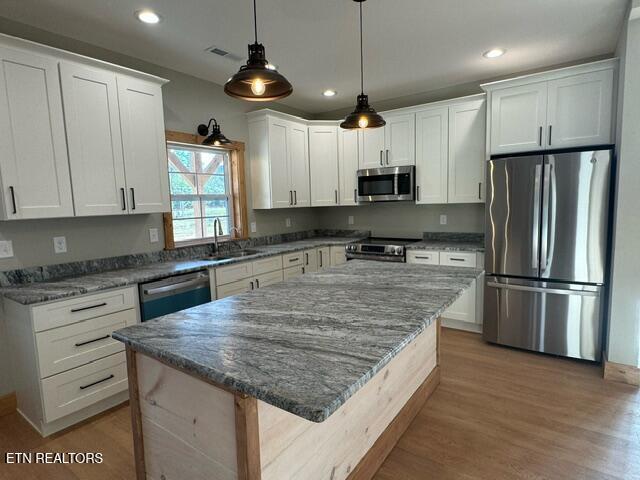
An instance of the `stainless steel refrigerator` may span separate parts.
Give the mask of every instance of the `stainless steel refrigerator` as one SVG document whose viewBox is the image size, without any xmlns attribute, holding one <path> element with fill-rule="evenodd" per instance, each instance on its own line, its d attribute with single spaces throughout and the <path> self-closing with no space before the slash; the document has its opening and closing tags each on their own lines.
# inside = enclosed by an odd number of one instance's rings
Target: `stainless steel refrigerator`
<svg viewBox="0 0 640 480">
<path fill-rule="evenodd" d="M 537 351 L 589 360 L 601 360 L 603 302 L 607 257 L 610 176 L 613 153 L 610 148 L 557 154 L 522 156 L 493 159 L 488 162 L 487 171 L 485 258 L 484 338 L 490 342 Z"/>
</svg>

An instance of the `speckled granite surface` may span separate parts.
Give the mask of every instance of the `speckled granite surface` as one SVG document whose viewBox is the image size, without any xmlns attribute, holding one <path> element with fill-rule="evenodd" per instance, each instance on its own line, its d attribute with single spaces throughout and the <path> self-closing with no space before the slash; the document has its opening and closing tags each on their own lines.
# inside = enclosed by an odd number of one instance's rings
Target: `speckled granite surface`
<svg viewBox="0 0 640 480">
<path fill-rule="evenodd" d="M 482 272 L 475 269 L 388 263 L 356 260 L 318 273 L 306 275 L 245 294 L 202 305 L 115 332 L 113 336 L 137 350 L 199 376 L 225 385 L 233 390 L 247 394 L 314 422 L 324 421 L 443 312 Z"/>
<path fill-rule="evenodd" d="M 407 245 L 405 249 L 412 250 L 455 251 L 484 252 L 484 235 L 476 233 L 437 232 L 425 232 L 423 236 L 423 240 L 418 242 Z"/>
<path fill-rule="evenodd" d="M 335 245 L 343 245 L 363 236 L 349 236 L 345 237 L 318 237 L 278 244 L 255 247 L 247 247 L 258 252 L 254 255 L 218 260 L 206 260 L 190 259 L 171 261 L 160 261 L 153 263 L 142 263 L 131 267 L 108 270 L 97 273 L 64 277 L 53 281 L 37 282 L 0 288 L 0 294 L 7 298 L 26 305 L 45 302 L 88 293 L 155 280 L 172 275 L 191 272 L 213 267 L 246 261 L 250 261 L 260 258 L 317 247 Z M 203 257 L 210 255 L 209 251 L 197 251 Z"/>
</svg>

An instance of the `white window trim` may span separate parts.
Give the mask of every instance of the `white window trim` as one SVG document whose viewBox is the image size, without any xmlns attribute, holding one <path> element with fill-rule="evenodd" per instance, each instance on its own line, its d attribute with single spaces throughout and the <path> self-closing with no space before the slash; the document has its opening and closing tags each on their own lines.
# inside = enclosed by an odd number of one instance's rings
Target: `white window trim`
<svg viewBox="0 0 640 480">
<path fill-rule="evenodd" d="M 225 174 L 225 195 L 219 194 L 170 194 L 170 202 L 176 200 L 203 199 L 207 200 L 226 199 L 228 208 L 229 234 L 227 235 L 218 236 L 218 242 L 224 242 L 232 240 L 231 232 L 235 228 L 234 221 L 234 216 L 231 187 L 231 175 L 230 156 L 228 150 L 222 148 L 179 142 L 167 141 L 167 150 L 172 148 L 188 150 L 194 151 L 199 150 L 204 151 L 225 152 L 224 166 Z M 215 239 L 214 235 L 206 237 L 185 240 L 173 240 L 176 246 L 184 246 L 208 244 L 213 243 Z M 212 218 L 217 217 L 190 217 L 177 219 L 172 216 L 172 221 L 179 220 L 183 220 L 195 218 L 199 219 Z M 178 172 L 169 172 L 169 176 L 172 173 L 180 173 Z M 197 175 L 194 171 L 193 175 Z M 167 162 L 169 161 L 167 155 Z"/>
</svg>

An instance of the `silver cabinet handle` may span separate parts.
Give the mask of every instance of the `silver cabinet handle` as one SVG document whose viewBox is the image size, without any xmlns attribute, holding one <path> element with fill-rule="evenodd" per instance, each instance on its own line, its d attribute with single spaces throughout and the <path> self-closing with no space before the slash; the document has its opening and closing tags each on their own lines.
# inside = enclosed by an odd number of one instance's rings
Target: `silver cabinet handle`
<svg viewBox="0 0 640 480">
<path fill-rule="evenodd" d="M 539 254 L 539 240 L 540 210 L 541 180 L 542 169 L 542 165 L 535 165 L 534 186 L 534 194 L 533 217 L 532 240 L 532 249 L 531 266 L 534 270 L 538 268 Z"/>
<path fill-rule="evenodd" d="M 115 375 L 111 374 L 110 375 L 102 379 L 83 386 L 79 386 L 80 390 L 83 390 L 87 388 L 91 387 L 109 380 L 115 377 L 113 376 Z"/>
<path fill-rule="evenodd" d="M 86 341 L 73 344 L 77 347 L 78 347 L 97 342 L 102 340 L 107 339 L 111 337 L 110 335 L 106 335 L 101 337 Z"/>
<path fill-rule="evenodd" d="M 135 192 L 134 188 L 130 188 L 132 205 L 132 210 L 135 210 L 136 208 L 135 196 Z"/>
<path fill-rule="evenodd" d="M 338 191 L 336 188 L 335 193 L 335 203 L 338 204 Z"/>
<path fill-rule="evenodd" d="M 478 199 L 481 200 L 482 198 L 481 194 L 482 182 L 479 182 L 478 185 Z"/>
<path fill-rule="evenodd" d="M 17 214 L 17 206 L 15 196 L 14 186 L 9 186 L 9 190 L 11 195 L 12 205 L 12 212 L 13 214 Z"/>
<path fill-rule="evenodd" d="M 549 125 L 548 144 L 548 145 L 552 145 L 552 125 Z"/>
<path fill-rule="evenodd" d="M 383 150 L 380 150 L 380 165 L 383 166 Z"/>
<path fill-rule="evenodd" d="M 501 289 L 512 290 L 526 291 L 540 293 L 545 293 L 565 295 L 574 295 L 595 297 L 599 296 L 599 292 L 580 290 L 560 289 L 537 287 L 533 287 L 521 285 L 505 284 L 494 282 L 486 282 L 487 286 Z"/>
<path fill-rule="evenodd" d="M 387 148 L 386 153 L 386 165 L 389 165 L 389 151 Z"/>
</svg>

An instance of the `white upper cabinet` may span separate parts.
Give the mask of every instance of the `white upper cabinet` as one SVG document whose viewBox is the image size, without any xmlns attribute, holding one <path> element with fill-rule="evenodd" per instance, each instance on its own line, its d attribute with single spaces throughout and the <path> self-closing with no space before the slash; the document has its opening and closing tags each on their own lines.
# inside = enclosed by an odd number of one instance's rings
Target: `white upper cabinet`
<svg viewBox="0 0 640 480">
<path fill-rule="evenodd" d="M 614 78 L 617 65 L 617 59 L 610 59 L 504 81 L 487 84 L 482 86 L 489 94 L 488 100 L 490 105 L 489 124 L 490 154 L 504 154 L 530 151 L 609 144 L 613 142 L 613 112 Z"/>
<path fill-rule="evenodd" d="M 338 127 L 334 125 L 313 125 L 309 127 L 309 153 L 311 168 L 311 202 L 312 206 L 334 206 L 339 204 L 338 153 Z"/>
<path fill-rule="evenodd" d="M 161 89 L 158 84 L 120 75 L 117 75 L 117 80 L 126 181 L 129 192 L 129 212 L 134 213 L 153 213 L 170 211 L 168 172 Z"/>
<path fill-rule="evenodd" d="M 311 205 L 310 182 L 310 160 L 309 155 L 310 153 L 308 135 L 308 127 L 304 124 L 291 122 L 289 132 L 289 150 L 290 154 L 289 161 L 291 188 L 293 192 L 293 206 L 300 207 L 307 207 Z"/>
<path fill-rule="evenodd" d="M 77 216 L 94 215 L 111 215 L 127 213 L 125 176 L 117 92 L 116 76 L 113 72 L 85 67 L 81 65 L 70 63 L 61 63 L 60 69 L 71 172 L 75 210 Z"/>
<path fill-rule="evenodd" d="M 446 106 L 427 109 L 416 113 L 416 204 L 442 204 L 447 203 L 448 148 L 448 125 L 449 108 Z"/>
<path fill-rule="evenodd" d="M 251 168 L 251 174 L 253 201 L 253 209 L 263 209 L 306 207 L 311 206 L 308 130 L 306 123 L 292 120 L 290 116 L 262 111 L 249 113 L 249 161 Z"/>
<path fill-rule="evenodd" d="M 368 129 L 362 130 L 362 154 L 360 157 L 360 169 L 381 168 L 384 166 L 385 158 L 385 130 L 383 126 L 379 128 Z"/>
<path fill-rule="evenodd" d="M 339 200 L 340 205 L 357 205 L 357 173 L 359 162 L 359 154 L 360 150 L 361 136 L 357 130 L 347 130 L 338 128 L 338 156 Z"/>
<path fill-rule="evenodd" d="M 415 115 L 411 113 L 400 114 L 396 113 L 383 116 L 387 124 L 384 126 L 385 138 L 384 167 L 415 165 Z"/>
<path fill-rule="evenodd" d="M 448 177 L 448 203 L 480 203 L 484 202 L 483 188 L 485 165 L 486 112 L 484 99 L 451 106 L 449 110 L 449 148 Z"/>
<path fill-rule="evenodd" d="M 497 90 L 492 93 L 491 106 L 491 154 L 511 153 L 538 150 L 545 145 L 547 104 L 547 82 L 541 82 L 528 85 L 505 88 Z"/>
<path fill-rule="evenodd" d="M 572 76 L 552 81 L 548 85 L 548 122 L 547 145 L 554 148 L 559 148 L 612 143 L 611 130 L 613 98 L 613 69 Z"/>
<path fill-rule="evenodd" d="M 57 60 L 52 57 L 0 46 L 0 177 L 2 184 L 2 219 L 20 219 L 74 216 L 68 159 Z"/>
</svg>

